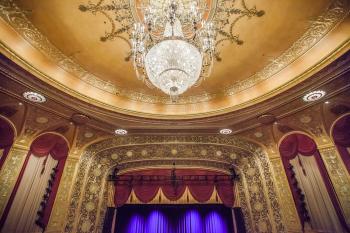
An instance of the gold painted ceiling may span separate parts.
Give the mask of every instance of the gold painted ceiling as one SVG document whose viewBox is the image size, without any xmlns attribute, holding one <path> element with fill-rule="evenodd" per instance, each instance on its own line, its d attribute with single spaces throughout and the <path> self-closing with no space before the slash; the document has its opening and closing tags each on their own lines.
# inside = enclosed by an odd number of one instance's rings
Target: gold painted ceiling
<svg viewBox="0 0 350 233">
<path fill-rule="evenodd" d="M 345 0 L 333 0 L 298 1 L 284 0 L 271 2 L 266 0 L 207 1 L 211 9 L 207 16 L 212 18 L 218 27 L 217 48 L 217 56 L 212 75 L 197 87 L 193 87 L 182 96 L 177 103 L 171 103 L 170 99 L 155 88 L 150 88 L 143 82 L 137 79 L 130 60 L 129 27 L 135 20 L 139 20 L 135 7 L 141 1 L 125 0 L 83 0 L 79 1 L 61 0 L 40 1 L 36 0 L 17 0 L 13 1 L 3 0 L 0 4 L 1 19 L 0 23 L 1 49 L 3 53 L 42 80 L 75 97 L 104 108 L 122 113 L 153 118 L 180 119 L 217 115 L 252 105 L 274 96 L 300 83 L 347 51 L 350 37 L 349 2 Z"/>
</svg>

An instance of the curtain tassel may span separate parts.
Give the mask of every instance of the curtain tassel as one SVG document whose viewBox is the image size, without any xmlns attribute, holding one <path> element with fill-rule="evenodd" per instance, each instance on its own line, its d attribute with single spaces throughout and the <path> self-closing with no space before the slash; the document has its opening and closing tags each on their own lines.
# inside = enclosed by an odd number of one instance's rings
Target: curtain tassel
<svg viewBox="0 0 350 233">
<path fill-rule="evenodd" d="M 42 169 L 40 174 L 42 175 L 44 173 L 46 164 L 47 162 L 48 156 L 46 156 L 44 160 L 42 165 Z"/>
</svg>

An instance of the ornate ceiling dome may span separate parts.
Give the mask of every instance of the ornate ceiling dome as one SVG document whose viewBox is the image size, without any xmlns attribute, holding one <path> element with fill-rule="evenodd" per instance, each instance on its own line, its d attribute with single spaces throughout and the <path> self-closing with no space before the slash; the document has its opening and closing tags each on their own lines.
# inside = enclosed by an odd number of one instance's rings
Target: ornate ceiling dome
<svg viewBox="0 0 350 233">
<path fill-rule="evenodd" d="M 145 15 L 139 8 L 145 3 L 160 7 L 165 1 L 155 0 L 144 1 L 138 0 L 119 0 L 85 1 L 77 2 L 66 0 L 39 1 L 35 0 L 2 1 L 0 29 L 2 34 L 1 51 L 7 56 L 11 56 L 13 60 L 42 80 L 74 97 L 84 100 L 97 106 L 121 113 L 151 118 L 173 119 L 198 118 L 226 113 L 255 104 L 272 97 L 302 82 L 348 50 L 350 30 L 348 13 L 349 9 L 349 2 L 345 0 L 319 0 L 310 2 L 285 0 L 272 3 L 267 1 L 247 0 L 242 1 L 212 0 L 198 1 L 203 10 L 203 18 L 212 20 L 216 24 L 217 35 L 215 39 L 216 49 L 213 69 L 210 77 L 201 81 L 200 85 L 194 85 L 181 95 L 176 103 L 172 102 L 167 95 L 147 82 L 137 78 L 132 65 L 130 37 L 133 23 L 145 20 Z M 161 31 L 155 28 L 154 35 L 160 35 Z M 191 1 L 183 0 L 181 5 L 185 6 Z M 189 36 L 185 25 L 184 36 Z M 197 53 L 191 52 L 192 57 Z"/>
</svg>

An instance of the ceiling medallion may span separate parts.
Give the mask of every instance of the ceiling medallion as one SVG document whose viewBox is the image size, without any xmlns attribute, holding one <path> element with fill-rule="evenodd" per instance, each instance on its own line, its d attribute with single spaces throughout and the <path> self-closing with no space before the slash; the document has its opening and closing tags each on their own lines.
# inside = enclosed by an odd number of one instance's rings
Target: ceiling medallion
<svg viewBox="0 0 350 233">
<path fill-rule="evenodd" d="M 318 91 L 313 91 L 305 95 L 304 94 L 303 101 L 307 102 L 311 102 L 316 101 L 320 99 L 325 96 L 326 92 L 322 90 L 316 90 Z"/>
<path fill-rule="evenodd" d="M 151 84 L 170 96 L 172 101 L 176 101 L 178 96 L 182 94 L 191 87 L 210 75 L 213 63 L 215 47 L 215 34 L 214 24 L 204 18 L 206 6 L 202 1 L 198 0 L 187 1 L 171 0 L 160 5 L 154 4 L 150 1 L 147 5 L 143 4 L 140 9 L 143 13 L 145 22 L 135 23 L 131 38 L 133 63 L 138 78 Z"/>
<path fill-rule="evenodd" d="M 227 128 L 225 129 L 221 129 L 219 132 L 221 133 L 219 134 L 228 135 L 232 133 L 232 130 Z"/>
<path fill-rule="evenodd" d="M 115 132 L 116 135 L 126 135 L 128 133 L 127 130 L 123 129 L 116 129 Z"/>
<path fill-rule="evenodd" d="M 46 102 L 46 98 L 42 95 L 38 93 L 29 91 L 25 92 L 24 91 L 23 96 L 24 98 L 32 102 L 38 103 L 42 103 Z"/>
</svg>

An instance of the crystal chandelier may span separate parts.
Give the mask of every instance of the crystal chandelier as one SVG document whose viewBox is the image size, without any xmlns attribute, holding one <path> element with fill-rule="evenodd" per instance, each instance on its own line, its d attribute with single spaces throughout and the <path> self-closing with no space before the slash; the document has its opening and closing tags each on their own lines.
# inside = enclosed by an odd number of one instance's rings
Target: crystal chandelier
<svg viewBox="0 0 350 233">
<path fill-rule="evenodd" d="M 133 63 L 138 78 L 142 80 L 151 87 L 155 86 L 170 96 L 173 101 L 176 101 L 177 97 L 193 86 L 198 84 L 204 79 L 209 76 L 212 68 L 215 45 L 215 32 L 213 23 L 208 21 L 205 17 L 207 10 L 206 1 L 200 0 L 167 0 L 160 2 L 156 0 L 150 0 L 148 4 L 142 4 L 139 10 L 142 12 L 144 21 L 134 25 L 134 29 L 131 36 Z"/>
</svg>

